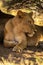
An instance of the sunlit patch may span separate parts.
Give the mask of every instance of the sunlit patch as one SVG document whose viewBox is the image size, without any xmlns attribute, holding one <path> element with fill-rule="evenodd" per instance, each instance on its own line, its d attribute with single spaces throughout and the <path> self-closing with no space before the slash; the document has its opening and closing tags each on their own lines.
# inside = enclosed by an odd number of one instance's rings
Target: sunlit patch
<svg viewBox="0 0 43 65">
<path fill-rule="evenodd" d="M 40 41 L 43 41 L 43 36 L 41 35 Z"/>
</svg>

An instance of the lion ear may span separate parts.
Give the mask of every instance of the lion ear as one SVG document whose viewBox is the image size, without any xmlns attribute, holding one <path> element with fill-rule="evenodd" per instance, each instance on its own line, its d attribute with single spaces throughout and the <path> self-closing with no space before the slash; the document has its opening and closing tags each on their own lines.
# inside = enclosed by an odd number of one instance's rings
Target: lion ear
<svg viewBox="0 0 43 65">
<path fill-rule="evenodd" d="M 30 16 L 32 17 L 33 16 L 33 12 L 30 12 L 29 15 Z"/>
<path fill-rule="evenodd" d="M 23 13 L 20 9 L 17 13 L 17 14 L 20 19 L 21 17 L 22 19 Z"/>
</svg>

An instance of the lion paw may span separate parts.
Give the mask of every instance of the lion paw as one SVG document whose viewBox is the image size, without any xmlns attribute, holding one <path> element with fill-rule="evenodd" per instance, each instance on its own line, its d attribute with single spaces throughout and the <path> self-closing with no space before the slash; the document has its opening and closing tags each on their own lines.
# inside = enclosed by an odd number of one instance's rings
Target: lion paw
<svg viewBox="0 0 43 65">
<path fill-rule="evenodd" d="M 22 52 L 23 49 L 22 48 L 18 46 L 18 47 L 15 46 L 12 51 L 18 52 Z"/>
</svg>

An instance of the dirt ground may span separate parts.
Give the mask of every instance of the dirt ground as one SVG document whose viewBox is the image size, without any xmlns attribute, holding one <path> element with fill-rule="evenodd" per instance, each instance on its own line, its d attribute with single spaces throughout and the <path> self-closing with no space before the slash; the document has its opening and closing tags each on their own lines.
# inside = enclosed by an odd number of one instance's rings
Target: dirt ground
<svg viewBox="0 0 43 65">
<path fill-rule="evenodd" d="M 2 58 L 6 59 L 11 62 L 14 62 L 16 64 L 14 65 L 19 64 L 21 63 L 25 65 L 30 65 L 28 64 L 32 65 L 31 64 L 35 65 L 39 65 L 39 64 L 42 65 L 43 64 L 43 49 L 40 47 L 28 47 L 21 53 L 12 52 L 12 48 L 6 48 L 2 45 L 4 44 L 0 44 L 0 61 L 2 61 Z M 41 63 L 42 63 L 42 64 L 41 64 Z"/>
<path fill-rule="evenodd" d="M 12 48 L 6 48 L 3 46 L 3 43 L 0 42 L 0 61 L 2 61 L 3 62 L 2 58 L 4 58 L 5 60 L 8 60 L 9 62 L 14 62 L 15 63 L 15 65 L 43 65 L 43 49 L 41 47 L 27 47 L 25 50 L 24 49 L 22 53 L 16 53 L 16 52 L 12 52 Z M 2 22 L 4 25 L 2 27 L 0 27 L 2 29 L 6 22 L 9 18 L 8 16 L 6 20 L 6 16 L 3 15 L 2 17 L 2 13 L 0 14 L 0 26 L 1 26 Z M 1 33 L 3 33 L 3 32 L 0 33 L 0 37 L 2 37 Z M 2 31 L 2 30 L 1 30 Z M 1 39 L 1 38 L 0 38 Z M 2 64 L 1 65 L 2 65 Z M 5 64 L 4 65 L 5 65 Z M 6 65 L 7 65 L 7 64 Z"/>
</svg>

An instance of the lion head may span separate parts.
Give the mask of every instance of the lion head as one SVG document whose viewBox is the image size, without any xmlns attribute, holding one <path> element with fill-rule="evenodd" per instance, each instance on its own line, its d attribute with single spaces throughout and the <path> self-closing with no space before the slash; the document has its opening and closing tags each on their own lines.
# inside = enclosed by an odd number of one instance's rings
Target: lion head
<svg viewBox="0 0 43 65">
<path fill-rule="evenodd" d="M 18 21 L 18 25 L 15 27 L 20 29 L 18 30 L 20 30 L 30 37 L 31 37 L 35 34 L 36 28 L 35 27 L 33 17 L 32 19 L 33 12 L 28 13 L 30 14 L 20 11 L 20 9 L 17 13 L 17 14 L 15 18 L 17 20 L 16 24 Z"/>
</svg>

